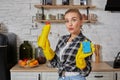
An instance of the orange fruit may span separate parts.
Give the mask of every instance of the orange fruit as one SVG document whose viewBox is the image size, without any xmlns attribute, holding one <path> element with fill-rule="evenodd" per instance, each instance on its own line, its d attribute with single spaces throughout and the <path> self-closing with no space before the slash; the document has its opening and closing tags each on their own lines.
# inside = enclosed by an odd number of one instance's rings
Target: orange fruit
<svg viewBox="0 0 120 80">
<path fill-rule="evenodd" d="M 31 63 L 29 63 L 30 68 L 31 67 L 34 67 L 34 65 L 32 61 Z"/>
<path fill-rule="evenodd" d="M 39 64 L 38 63 L 38 60 L 34 60 L 32 63 L 35 65 Z"/>
<path fill-rule="evenodd" d="M 26 64 L 26 62 L 25 61 L 21 61 L 20 59 L 19 64 L 19 65 L 24 67 Z"/>
<path fill-rule="evenodd" d="M 18 64 L 21 64 L 22 62 L 22 60 L 20 60 L 19 59 Z"/>
</svg>

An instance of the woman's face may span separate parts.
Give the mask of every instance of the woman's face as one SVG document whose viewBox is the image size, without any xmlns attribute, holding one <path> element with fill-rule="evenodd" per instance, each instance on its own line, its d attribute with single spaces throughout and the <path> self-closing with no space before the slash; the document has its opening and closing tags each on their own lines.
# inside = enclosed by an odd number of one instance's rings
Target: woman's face
<svg viewBox="0 0 120 80">
<path fill-rule="evenodd" d="M 80 20 L 80 18 L 78 14 L 79 13 L 72 12 L 70 12 L 66 14 L 65 17 L 65 24 L 70 34 L 78 35 L 80 33 L 80 29 L 82 25 L 82 20 Z"/>
</svg>

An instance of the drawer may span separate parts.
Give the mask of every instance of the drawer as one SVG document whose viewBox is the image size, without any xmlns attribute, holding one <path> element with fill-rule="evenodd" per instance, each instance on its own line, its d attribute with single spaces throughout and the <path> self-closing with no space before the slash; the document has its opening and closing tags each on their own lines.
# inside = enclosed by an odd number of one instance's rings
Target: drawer
<svg viewBox="0 0 120 80">
<path fill-rule="evenodd" d="M 113 80 L 113 74 L 115 73 L 111 72 L 91 72 L 89 76 L 88 75 L 87 80 Z"/>
</svg>

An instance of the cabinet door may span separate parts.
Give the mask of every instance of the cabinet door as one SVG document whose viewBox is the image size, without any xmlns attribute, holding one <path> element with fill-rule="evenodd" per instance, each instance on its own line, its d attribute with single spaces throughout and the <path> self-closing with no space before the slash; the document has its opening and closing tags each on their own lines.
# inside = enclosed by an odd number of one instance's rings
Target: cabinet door
<svg viewBox="0 0 120 80">
<path fill-rule="evenodd" d="M 41 75 L 42 79 L 40 80 L 58 80 L 58 73 L 56 72 L 42 72 L 42 77 Z"/>
<path fill-rule="evenodd" d="M 114 80 L 120 80 L 120 72 L 114 72 Z"/>
<path fill-rule="evenodd" d="M 33 72 L 11 72 L 11 80 L 40 80 L 40 78 L 39 73 Z"/>
<path fill-rule="evenodd" d="M 90 75 L 85 79 L 90 80 L 113 80 L 113 72 L 91 72 Z"/>
<path fill-rule="evenodd" d="M 118 75 L 117 79 L 118 78 L 117 80 L 120 80 L 120 72 L 117 73 Z"/>
</svg>

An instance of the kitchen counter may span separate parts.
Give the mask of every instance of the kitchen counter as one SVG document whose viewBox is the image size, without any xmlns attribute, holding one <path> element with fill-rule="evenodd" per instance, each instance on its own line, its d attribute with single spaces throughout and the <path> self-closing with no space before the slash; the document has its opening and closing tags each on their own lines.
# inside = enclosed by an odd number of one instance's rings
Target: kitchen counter
<svg viewBox="0 0 120 80">
<path fill-rule="evenodd" d="M 17 63 L 13 68 L 12 67 L 10 71 L 13 72 L 30 72 L 28 71 L 33 72 L 56 72 L 57 70 L 57 68 L 51 68 L 46 65 L 48 64 L 40 64 L 39 66 L 31 68 L 29 68 L 25 67 L 27 68 L 20 67 Z M 93 72 L 102 71 L 108 71 L 106 72 L 111 71 L 120 71 L 120 68 L 114 69 L 116 68 L 113 68 L 106 63 L 104 62 L 98 63 L 92 62 L 92 70 Z"/>
</svg>

